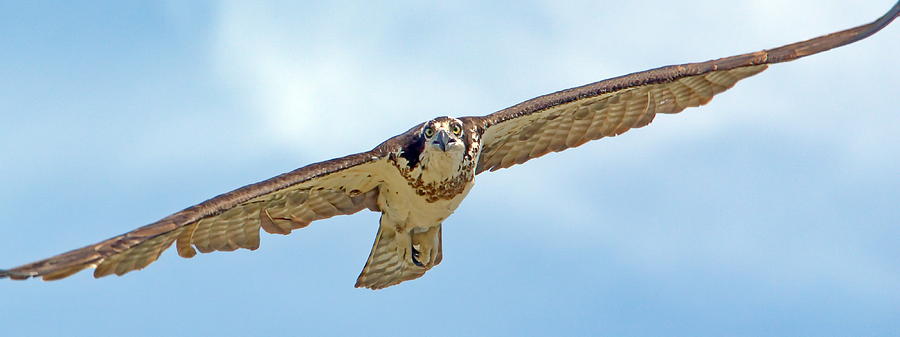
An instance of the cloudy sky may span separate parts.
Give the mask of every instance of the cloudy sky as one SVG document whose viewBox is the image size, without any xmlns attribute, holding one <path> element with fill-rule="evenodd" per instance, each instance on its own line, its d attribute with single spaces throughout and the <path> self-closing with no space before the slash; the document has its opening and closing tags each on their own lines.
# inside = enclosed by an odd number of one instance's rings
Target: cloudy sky
<svg viewBox="0 0 900 337">
<path fill-rule="evenodd" d="M 815 56 L 776 66 L 717 97 L 708 106 L 658 118 L 651 126 L 479 177 L 476 188 L 444 227 L 444 261 L 422 278 L 377 292 L 351 287 L 372 246 L 378 214 L 364 213 L 322 221 L 286 237 L 265 235 L 260 250 L 209 254 L 186 260 L 169 251 L 144 271 L 96 280 L 83 272 L 61 282 L 0 282 L 0 325 L 5 336 L 384 335 L 680 335 L 703 336 L 890 335 L 900 331 L 900 111 L 900 26 L 896 23 L 869 39 Z M 11 267 L 120 234 L 225 191 L 317 161 L 361 151 L 436 115 L 484 115 L 541 94 L 662 65 L 698 61 L 779 46 L 872 21 L 894 4 L 889 0 L 776 0 L 690 1 L 545 1 L 424 3 L 420 2 L 169 2 L 79 4 L 27 2 L 0 2 L 0 236 L 0 267 Z"/>
</svg>

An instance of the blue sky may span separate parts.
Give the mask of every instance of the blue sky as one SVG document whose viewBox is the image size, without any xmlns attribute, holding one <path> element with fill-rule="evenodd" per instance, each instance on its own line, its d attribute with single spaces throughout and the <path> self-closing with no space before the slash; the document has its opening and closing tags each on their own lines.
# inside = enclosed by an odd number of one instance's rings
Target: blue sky
<svg viewBox="0 0 900 337">
<path fill-rule="evenodd" d="M 900 85 L 900 29 L 896 23 L 869 39 L 815 56 L 775 66 L 714 99 L 708 106 L 659 118 L 651 126 L 479 177 L 475 189 L 444 227 L 444 261 L 421 279 L 376 292 L 351 287 L 372 246 L 378 214 L 364 213 L 322 221 L 286 237 L 265 235 L 260 250 L 207 254 L 185 261 L 169 251 L 144 271 L 96 280 L 85 272 L 59 282 L 7 282 L 0 284 L 0 324 L 9 336 L 164 335 L 469 335 L 702 336 L 891 335 L 900 330 L 900 138 L 897 96 Z M 0 248 L 0 267 L 10 267 L 66 251 L 136 228 L 225 191 L 317 161 L 361 151 L 436 115 L 483 115 L 545 93 L 661 65 L 698 61 L 774 47 L 866 23 L 890 8 L 892 1 L 719 1 L 573 2 L 534 1 L 497 3 L 457 2 L 450 4 L 342 2 L 319 3 L 203 2 L 0 3 Z"/>
</svg>

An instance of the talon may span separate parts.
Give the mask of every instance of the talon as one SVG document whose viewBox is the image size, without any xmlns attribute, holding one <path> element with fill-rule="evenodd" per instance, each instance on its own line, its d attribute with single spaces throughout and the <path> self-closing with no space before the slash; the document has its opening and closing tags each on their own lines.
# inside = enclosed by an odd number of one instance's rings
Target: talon
<svg viewBox="0 0 900 337">
<path fill-rule="evenodd" d="M 417 248 L 418 245 L 413 244 L 415 245 L 411 245 L 412 257 L 412 262 L 416 265 L 420 267 L 424 267 L 424 264 L 419 261 L 420 252 Z"/>
</svg>

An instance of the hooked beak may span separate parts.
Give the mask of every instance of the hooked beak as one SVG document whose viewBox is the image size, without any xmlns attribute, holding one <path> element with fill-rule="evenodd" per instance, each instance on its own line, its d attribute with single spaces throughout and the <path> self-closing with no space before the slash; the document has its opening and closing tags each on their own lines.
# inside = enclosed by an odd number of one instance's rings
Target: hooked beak
<svg viewBox="0 0 900 337">
<path fill-rule="evenodd" d="M 432 145 L 439 147 L 442 151 L 446 151 L 447 147 L 447 145 L 450 141 L 450 137 L 448 132 L 445 130 L 440 130 L 437 135 L 432 142 Z"/>
</svg>

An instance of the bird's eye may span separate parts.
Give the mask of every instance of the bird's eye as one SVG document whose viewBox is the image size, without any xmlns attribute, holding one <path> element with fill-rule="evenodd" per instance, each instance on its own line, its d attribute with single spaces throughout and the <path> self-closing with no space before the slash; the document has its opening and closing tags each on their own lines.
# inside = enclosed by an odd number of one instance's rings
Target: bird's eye
<svg viewBox="0 0 900 337">
<path fill-rule="evenodd" d="M 426 127 L 424 130 L 424 134 L 425 136 L 430 138 L 431 137 L 434 135 L 434 129 L 430 127 Z"/>
<path fill-rule="evenodd" d="M 460 126 L 455 124 L 453 126 L 452 124 L 451 130 L 453 134 L 458 136 L 460 135 L 462 130 Z"/>
</svg>

